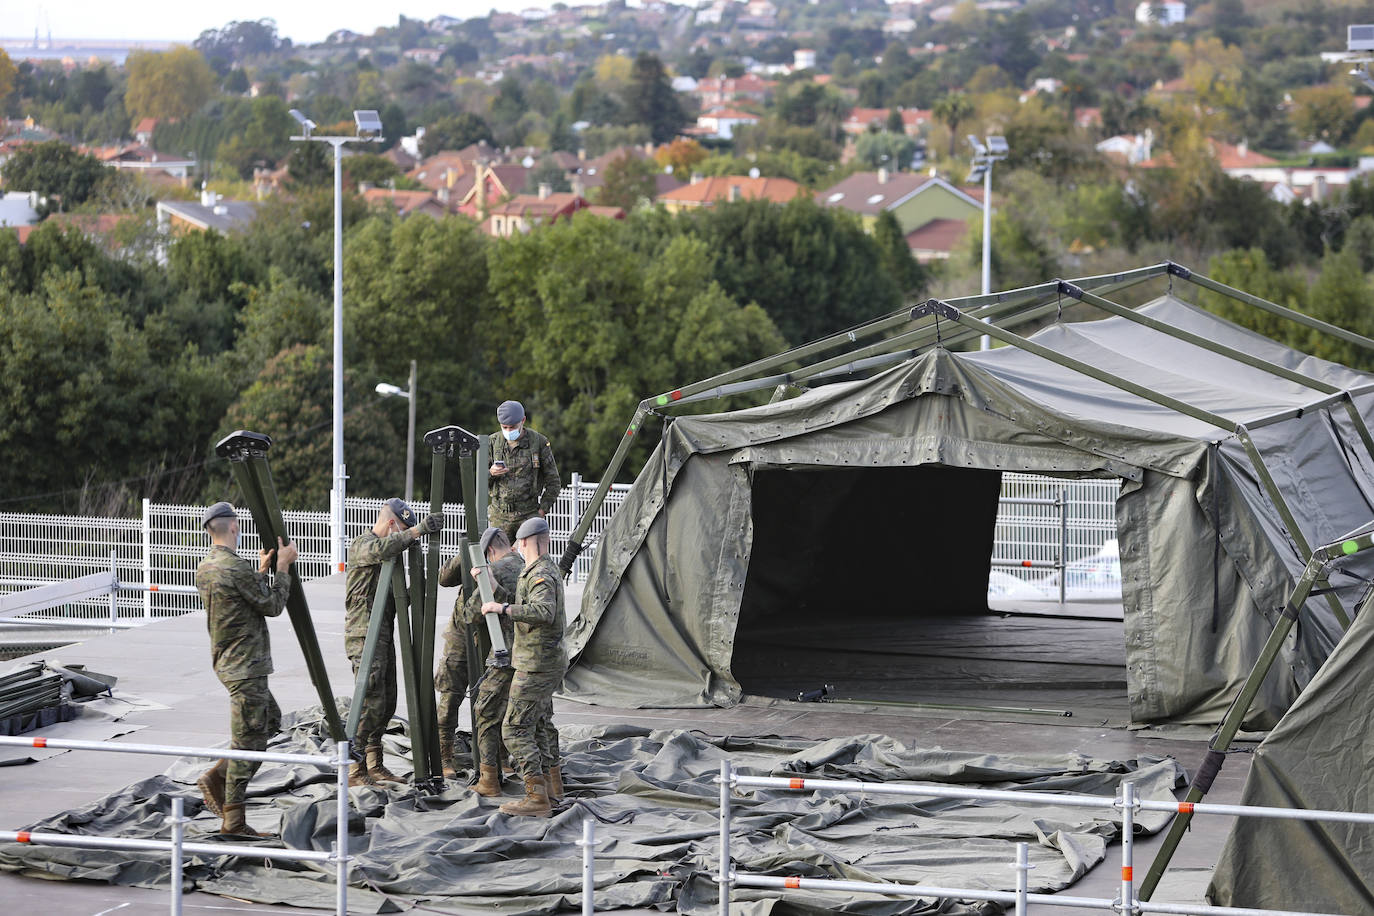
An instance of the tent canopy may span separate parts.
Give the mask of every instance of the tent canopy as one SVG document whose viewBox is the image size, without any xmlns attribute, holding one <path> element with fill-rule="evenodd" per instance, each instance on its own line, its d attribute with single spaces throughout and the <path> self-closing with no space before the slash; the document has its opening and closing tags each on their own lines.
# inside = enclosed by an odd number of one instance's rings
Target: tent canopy
<svg viewBox="0 0 1374 916">
<path fill-rule="evenodd" d="M 1018 471 L 1065 477 L 1117 477 L 1123 482 L 1117 505 L 1125 626 L 1125 678 L 1134 722 L 1215 723 L 1253 663 L 1288 590 L 1307 562 L 1234 429 L 1243 423 L 1308 544 L 1329 541 L 1374 516 L 1374 465 L 1348 415 L 1311 406 L 1322 393 L 1117 316 L 1097 321 L 1051 325 L 1030 338 L 1034 343 L 1224 418 L 1231 428 L 1213 425 L 1016 347 L 961 354 L 937 346 L 865 379 L 817 387 L 789 401 L 673 421 L 602 538 L 569 643 L 577 658 L 564 683 L 573 698 L 638 706 L 732 705 L 743 692 L 732 668 L 738 634 L 769 616 L 798 628 L 817 625 L 840 612 L 855 626 L 918 616 L 987 613 L 986 585 L 1001 472 Z M 1294 351 L 1166 294 L 1138 312 L 1348 391 L 1374 383 L 1371 376 Z M 1253 710 L 1251 725 L 1271 725 L 1326 658 L 1342 629 L 1328 603 L 1314 599 L 1284 657 L 1287 669 L 1270 677 Z M 870 555 L 880 531 L 887 552 L 906 541 L 900 557 Z M 1355 407 L 1368 419 L 1374 394 L 1356 394 Z M 1356 596 L 1341 592 L 1347 615 Z"/>
</svg>

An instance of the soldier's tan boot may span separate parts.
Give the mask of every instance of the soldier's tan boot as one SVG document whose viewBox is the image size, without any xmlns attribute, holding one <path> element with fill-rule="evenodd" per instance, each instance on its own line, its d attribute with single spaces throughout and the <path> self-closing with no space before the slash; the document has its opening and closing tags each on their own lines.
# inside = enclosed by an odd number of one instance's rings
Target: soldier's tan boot
<svg viewBox="0 0 1374 916">
<path fill-rule="evenodd" d="M 548 799 L 552 803 L 561 802 L 564 797 L 564 788 L 561 776 L 561 767 L 556 765 L 546 770 L 546 786 Z"/>
<path fill-rule="evenodd" d="M 227 774 L 228 759 L 221 759 L 200 777 L 197 784 L 201 792 L 206 806 L 213 814 L 222 818 L 224 814 L 225 783 Z"/>
<path fill-rule="evenodd" d="M 502 789 L 497 766 L 482 764 L 479 769 L 479 780 L 473 787 L 473 791 L 480 796 L 489 797 L 496 797 L 502 795 Z"/>
<path fill-rule="evenodd" d="M 514 816 L 527 816 L 545 818 L 550 817 L 552 809 L 549 801 L 544 775 L 524 778 L 525 796 L 520 799 L 503 804 L 499 810 L 503 813 Z"/>
<path fill-rule="evenodd" d="M 439 737 L 439 748 L 442 765 L 442 773 L 445 778 L 452 779 L 457 779 L 457 770 L 455 764 L 455 743 L 453 735 L 441 733 Z"/>
<path fill-rule="evenodd" d="M 355 762 L 350 766 L 349 777 L 349 787 L 355 787 L 371 785 L 375 785 L 374 780 L 368 775 L 366 765 L 360 762 Z"/>
<path fill-rule="evenodd" d="M 223 807 L 223 819 L 220 833 L 226 835 L 264 838 L 274 835 L 261 833 L 248 826 L 245 817 L 243 804 L 228 804 Z"/>
<path fill-rule="evenodd" d="M 369 777 L 375 782 L 384 782 L 403 783 L 404 781 L 386 768 L 384 764 L 383 748 L 381 744 L 367 746 L 366 751 L 367 772 Z"/>
</svg>

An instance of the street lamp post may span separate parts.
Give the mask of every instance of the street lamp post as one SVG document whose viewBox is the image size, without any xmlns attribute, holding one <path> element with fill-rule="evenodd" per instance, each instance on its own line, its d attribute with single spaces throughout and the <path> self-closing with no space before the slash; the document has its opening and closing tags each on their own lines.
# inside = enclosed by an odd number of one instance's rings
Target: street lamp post
<svg viewBox="0 0 1374 916">
<path fill-rule="evenodd" d="M 383 382 L 375 386 L 375 392 L 383 398 L 402 397 L 408 401 L 408 426 L 405 495 L 404 499 L 408 503 L 413 499 L 414 453 L 416 434 L 416 361 L 411 359 L 408 388 L 403 390 L 394 385 Z"/>
<path fill-rule="evenodd" d="M 1004 136 L 988 136 L 985 144 L 973 135 L 967 135 L 974 152 L 971 162 L 972 169 L 966 181 L 970 183 L 982 177 L 984 185 L 982 248 L 982 295 L 991 293 L 991 181 L 993 163 L 1006 159 L 1010 151 Z M 990 349 L 989 335 L 982 335 L 980 339 L 980 350 Z"/>
<path fill-rule="evenodd" d="M 302 129 L 301 135 L 291 136 L 290 140 L 304 142 L 314 141 L 329 143 L 333 149 L 334 167 L 334 277 L 333 332 L 333 483 L 330 502 L 330 543 L 331 567 L 343 571 L 346 546 L 344 527 L 344 502 L 347 478 L 343 446 L 342 249 L 342 181 L 341 162 L 343 144 L 353 142 L 381 142 L 382 125 L 376 110 L 354 110 L 357 136 L 315 136 L 311 134 L 317 125 L 298 110 L 291 108 L 290 113 Z"/>
</svg>

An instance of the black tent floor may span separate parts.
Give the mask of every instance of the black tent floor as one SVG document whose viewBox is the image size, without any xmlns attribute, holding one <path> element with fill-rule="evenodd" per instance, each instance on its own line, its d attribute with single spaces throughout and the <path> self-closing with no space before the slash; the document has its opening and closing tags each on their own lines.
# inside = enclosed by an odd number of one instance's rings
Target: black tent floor
<svg viewBox="0 0 1374 916">
<path fill-rule="evenodd" d="M 836 622 L 806 629 L 754 627 L 737 637 L 731 669 L 746 694 L 787 699 L 831 685 L 833 699 L 874 706 L 925 708 L 968 707 L 961 712 L 1034 717 L 1050 722 L 1123 726 L 1129 724 L 1123 630 L 1121 621 L 989 614 L 975 616 L 928 618 L 855 624 Z"/>
<path fill-rule="evenodd" d="M 1080 752 L 1102 759 L 1131 759 L 1140 754 L 1173 754 L 1191 773 L 1206 753 L 1205 741 L 1173 737 L 1149 738 L 1127 729 L 1105 727 L 1082 716 L 1055 721 L 1045 717 L 976 715 L 940 710 L 865 709 L 843 704 L 807 704 L 781 701 L 747 702 L 730 709 L 635 710 L 593 706 L 559 700 L 555 705 L 557 722 L 571 725 L 625 723 L 655 728 L 690 728 L 717 735 L 789 735 L 820 739 L 870 733 L 888 734 L 912 745 L 1013 754 Z M 213 746 L 226 738 L 228 713 L 223 689 L 209 669 L 204 616 L 194 614 L 127 631 L 106 633 L 46 654 L 52 661 L 77 662 L 121 678 L 118 689 L 147 701 L 124 720 L 138 731 L 123 739 L 149 744 Z M 38 763 L 0 768 L 0 829 L 13 829 L 92 802 L 135 781 L 163 772 L 171 760 L 143 755 L 37 751 Z M 47 881 L 0 872 L 0 897 L 7 912 L 41 912 L 48 916 L 167 913 L 167 891 L 71 881 Z M 1199 903 L 1232 818 L 1200 817 L 1185 837 L 1155 900 Z M 306 588 L 329 673 L 336 692 L 348 684 L 348 663 L 342 652 L 343 576 L 308 582 Z M 286 616 L 271 620 L 276 670 L 272 677 L 272 690 L 284 709 L 301 709 L 318 702 Z M 202 893 L 187 895 L 183 911 L 189 914 L 288 913 L 320 912 L 297 907 L 257 905 Z M 1066 891 L 1074 896 L 1113 897 L 1119 892 L 1118 849 L 1112 846 L 1105 861 Z M 1236 804 L 1249 766 L 1248 754 L 1231 755 L 1207 800 Z M 1136 871 L 1142 875 L 1159 848 L 1160 836 L 1136 838 Z M 1074 908 L 1036 905 L 1036 916 L 1067 916 L 1085 911 Z M 647 916 L 651 911 L 620 910 L 628 916 Z"/>
</svg>

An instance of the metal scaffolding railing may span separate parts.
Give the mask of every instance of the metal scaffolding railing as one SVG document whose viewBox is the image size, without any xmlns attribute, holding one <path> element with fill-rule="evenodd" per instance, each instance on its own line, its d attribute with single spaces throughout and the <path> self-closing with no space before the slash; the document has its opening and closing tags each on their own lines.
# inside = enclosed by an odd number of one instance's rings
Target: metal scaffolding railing
<svg viewBox="0 0 1374 916">
<path fill-rule="evenodd" d="M 218 748 L 205 748 L 26 737 L 0 736 L 0 746 L 32 747 L 71 750 L 83 750 L 181 757 L 219 758 L 304 765 L 337 770 L 336 838 L 329 852 L 265 847 L 243 844 L 186 842 L 182 797 L 173 797 L 170 823 L 171 837 L 168 841 L 24 831 L 0 831 L 0 842 L 148 852 L 168 852 L 171 862 L 170 889 L 170 912 L 175 916 L 182 913 L 183 873 L 183 854 L 188 853 L 212 856 L 235 855 L 251 858 L 332 864 L 336 873 L 336 915 L 346 916 L 349 873 L 348 838 L 348 776 L 350 761 L 348 741 L 337 741 L 334 757 Z"/>
<path fill-rule="evenodd" d="M 715 879 L 719 888 L 719 916 L 729 916 L 733 886 L 830 892 L 849 891 L 904 897 L 938 897 L 965 900 L 984 900 L 1015 906 L 1016 916 L 1025 916 L 1032 904 L 1105 910 L 1123 914 L 1161 913 L 1188 916 L 1355 916 L 1349 915 L 1145 901 L 1136 894 L 1134 876 L 1134 815 L 1144 811 L 1374 824 L 1374 814 L 1353 812 L 1197 803 L 1142 799 L 1136 797 L 1134 783 L 1124 780 L 1116 797 L 998 790 L 863 781 L 788 777 L 759 777 L 736 774 L 729 760 L 722 760 L 716 781 L 719 786 L 719 864 Z M 984 888 L 964 888 L 743 873 L 734 869 L 731 854 L 731 793 L 738 786 L 814 792 L 854 792 L 936 798 L 1044 804 L 1065 807 L 1114 810 L 1121 818 L 1121 893 L 1114 899 L 1028 892 L 1028 844 L 1019 842 L 1014 863 L 1016 891 L 997 891 Z"/>
</svg>

